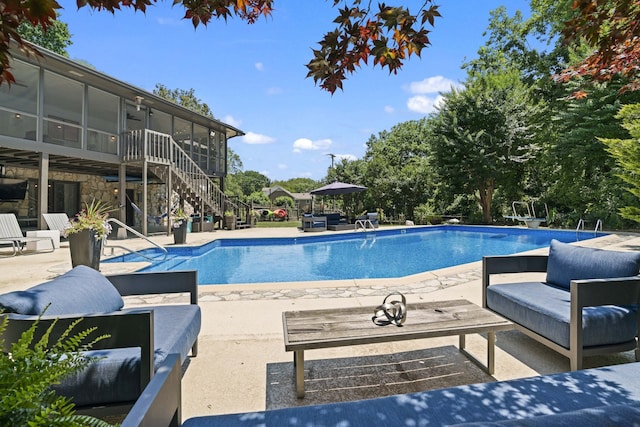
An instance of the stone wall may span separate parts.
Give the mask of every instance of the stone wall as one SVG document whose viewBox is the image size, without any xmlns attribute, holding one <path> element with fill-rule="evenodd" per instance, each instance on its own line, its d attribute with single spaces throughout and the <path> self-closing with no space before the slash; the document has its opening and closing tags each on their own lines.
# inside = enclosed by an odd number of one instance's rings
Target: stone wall
<svg viewBox="0 0 640 427">
<path fill-rule="evenodd" d="M 119 210 L 120 204 L 128 205 L 129 201 L 123 195 L 119 195 L 116 191 L 119 182 L 108 182 L 101 176 L 54 171 L 49 171 L 49 181 L 56 181 L 79 182 L 80 201 L 82 205 L 89 203 L 94 199 L 105 202 L 115 210 L 110 213 L 112 217 L 120 219 Z M 15 202 L 0 202 L 0 212 L 15 213 L 18 217 L 31 218 L 36 216 L 37 208 L 37 188 L 30 184 L 27 196 L 23 201 Z M 149 184 L 148 189 L 148 207 L 150 215 L 160 215 L 167 211 L 165 184 Z M 38 169 L 7 166 L 4 178 L 9 178 L 38 180 Z M 142 187 L 141 183 L 128 183 L 126 187 L 134 190 L 135 198 L 134 202 L 141 207 Z M 134 214 L 135 225 L 140 227 L 141 221 L 140 215 Z"/>
</svg>

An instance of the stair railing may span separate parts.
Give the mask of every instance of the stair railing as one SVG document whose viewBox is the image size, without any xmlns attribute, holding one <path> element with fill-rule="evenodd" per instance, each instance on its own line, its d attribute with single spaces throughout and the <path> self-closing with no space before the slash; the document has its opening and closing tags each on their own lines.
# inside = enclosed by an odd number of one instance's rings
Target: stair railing
<svg viewBox="0 0 640 427">
<path fill-rule="evenodd" d="M 176 143 L 170 135 L 146 129 L 130 131 L 124 139 L 123 156 L 123 161 L 128 162 L 146 160 L 155 164 L 172 165 L 172 172 L 180 178 L 189 188 L 195 194 L 215 211 L 222 215 L 227 197 L 188 154 Z"/>
</svg>

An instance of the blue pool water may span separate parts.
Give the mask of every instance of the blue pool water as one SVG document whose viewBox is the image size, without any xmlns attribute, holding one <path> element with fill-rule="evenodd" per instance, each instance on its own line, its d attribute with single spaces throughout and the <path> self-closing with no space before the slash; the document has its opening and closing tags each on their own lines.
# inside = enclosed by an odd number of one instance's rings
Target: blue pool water
<svg viewBox="0 0 640 427">
<path fill-rule="evenodd" d="M 594 233 L 570 231 L 497 227 L 457 226 L 417 227 L 367 232 L 316 235 L 292 238 L 236 239 L 220 239 L 198 247 L 170 247 L 167 259 L 150 265 L 140 271 L 198 270 L 199 284 L 227 284 L 273 282 L 337 280 L 360 278 L 379 278 L 400 277 L 481 260 L 483 255 L 506 255 L 548 246 L 551 239 L 570 242 L 592 238 Z M 116 262 L 147 261 L 143 258 L 132 254 L 112 258 L 103 262 Z M 147 255 L 158 255 L 150 248 Z"/>
</svg>

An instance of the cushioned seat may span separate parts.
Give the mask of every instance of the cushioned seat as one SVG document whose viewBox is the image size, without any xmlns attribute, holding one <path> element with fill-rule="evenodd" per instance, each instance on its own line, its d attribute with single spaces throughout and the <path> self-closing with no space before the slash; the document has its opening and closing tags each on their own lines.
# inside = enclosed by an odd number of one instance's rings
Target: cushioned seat
<svg viewBox="0 0 640 427">
<path fill-rule="evenodd" d="M 140 350 L 135 347 L 125 349 L 114 349 L 88 351 L 86 356 L 102 358 L 82 372 L 65 380 L 54 388 L 62 395 L 73 398 L 75 404 L 79 406 L 91 405 L 96 402 L 107 403 L 114 403 L 135 400 L 140 393 Z M 145 307 L 145 310 L 154 310 L 154 370 L 158 368 L 169 354 L 175 353 L 180 355 L 181 364 L 187 359 L 189 352 L 199 333 L 201 322 L 201 313 L 198 305 L 167 305 Z M 134 312 L 139 309 L 124 310 Z"/>
<path fill-rule="evenodd" d="M 564 347 L 569 349 L 570 301 L 570 295 L 567 290 L 539 282 L 525 282 L 490 286 L 487 290 L 487 306 L 491 309 L 510 319 L 517 319 L 518 323 L 530 329 Z M 633 341 L 636 335 L 637 325 L 637 311 L 635 307 L 607 306 L 587 307 L 583 309 L 583 343 L 585 347 L 616 344 Z"/>
<path fill-rule="evenodd" d="M 518 329 L 534 339 L 568 357 L 572 370 L 581 369 L 584 356 L 597 355 L 632 350 L 636 351 L 636 360 L 640 361 L 640 349 L 637 338 L 640 317 L 638 310 L 640 303 L 640 251 L 612 251 L 569 245 L 552 239 L 548 255 L 489 256 L 483 258 L 483 306 L 512 321 Z M 546 281 L 493 284 L 489 283 L 493 274 L 546 273 Z"/>
<path fill-rule="evenodd" d="M 197 340 L 201 325 L 201 313 L 197 301 L 197 273 L 192 271 L 134 273 L 105 277 L 97 271 L 85 266 L 79 266 L 48 282 L 23 290 L 0 295 L 0 309 L 4 309 L 15 324 L 15 330 L 19 329 L 18 323 L 29 324 L 47 309 L 43 321 L 59 318 L 71 322 L 80 317 L 85 317 L 76 330 L 81 330 L 86 325 L 94 325 L 97 334 L 109 334 L 109 339 L 97 343 L 87 355 L 96 358 L 86 369 L 65 380 L 54 388 L 62 395 L 72 398 L 77 407 L 113 405 L 125 405 L 137 399 L 153 371 L 159 367 L 169 354 L 179 354 L 181 364 L 185 361 L 191 351 L 194 356 L 197 352 Z M 122 295 L 137 295 L 189 292 L 191 304 L 176 304 L 123 309 L 124 303 Z M 147 350 L 143 359 L 141 349 L 146 345 Z M 153 330 L 153 337 L 145 331 Z"/>
<path fill-rule="evenodd" d="M 579 417 L 592 413 L 601 419 L 616 419 L 616 412 L 633 417 L 615 425 L 624 425 L 640 419 L 640 413 L 637 409 L 640 402 L 640 363 L 630 363 L 616 366 L 514 380 L 477 384 L 364 400 L 321 405 L 302 406 L 243 414 L 230 414 L 190 418 L 183 423 L 183 427 L 232 426 L 240 427 L 257 426 L 297 426 L 314 427 L 337 426 L 432 426 L 455 425 L 466 423 L 491 423 L 495 422 L 545 426 L 557 417 L 567 424 L 554 424 L 570 426 L 585 424 L 573 422 L 570 412 L 585 411 L 574 414 Z M 591 408 L 601 408 L 593 413 Z"/>
</svg>

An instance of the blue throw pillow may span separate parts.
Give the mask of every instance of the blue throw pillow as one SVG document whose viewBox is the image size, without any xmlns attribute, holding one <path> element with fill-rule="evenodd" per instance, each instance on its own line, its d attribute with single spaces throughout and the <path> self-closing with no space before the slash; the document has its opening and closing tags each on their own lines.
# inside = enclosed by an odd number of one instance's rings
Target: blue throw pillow
<svg viewBox="0 0 640 427">
<path fill-rule="evenodd" d="M 94 269 L 84 266 L 79 266 L 66 273 L 48 282 L 35 286 L 23 291 L 18 291 L 0 295 L 0 306 L 5 312 L 29 315 L 40 315 L 47 305 L 51 304 L 46 313 L 48 315 L 84 314 L 91 313 L 105 313 L 119 310 L 124 306 L 124 302 L 118 291 L 107 278 Z"/>
<path fill-rule="evenodd" d="M 639 272 L 640 266 L 640 252 L 622 252 L 574 246 L 560 242 L 552 239 L 550 247 L 546 282 L 569 290 L 571 280 L 612 278 L 636 276 Z"/>
</svg>

